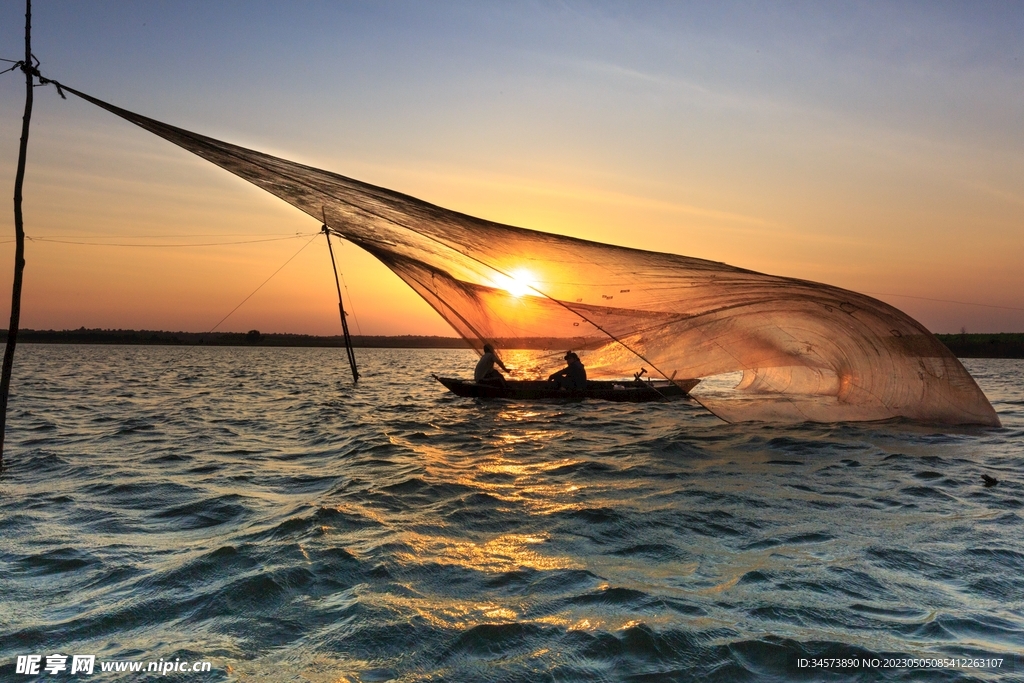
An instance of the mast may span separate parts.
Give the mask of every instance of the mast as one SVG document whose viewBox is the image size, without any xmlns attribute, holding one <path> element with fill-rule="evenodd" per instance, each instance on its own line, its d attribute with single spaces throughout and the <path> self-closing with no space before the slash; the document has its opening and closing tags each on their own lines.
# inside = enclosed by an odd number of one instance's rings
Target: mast
<svg viewBox="0 0 1024 683">
<path fill-rule="evenodd" d="M 24 234 L 22 204 L 22 194 L 27 156 L 27 148 L 33 102 L 33 75 L 35 71 L 31 49 L 31 0 L 26 0 L 25 45 L 25 57 L 20 66 L 26 77 L 26 97 L 16 176 L 14 190 L 14 216 L 16 236 L 16 244 L 10 320 L 0 379 L 0 471 L 3 467 L 3 450 L 9 392 L 15 351 L 20 321 L 20 308 L 24 266 Z"/>
<path fill-rule="evenodd" d="M 353 377 L 353 384 L 358 382 L 359 375 L 357 369 L 354 351 L 347 323 L 347 317 L 343 307 L 342 297 L 336 264 L 330 238 L 330 231 L 326 223 L 326 218 L 321 230 L 326 237 L 332 263 L 338 296 L 339 311 L 341 320 L 345 346 Z"/>
</svg>

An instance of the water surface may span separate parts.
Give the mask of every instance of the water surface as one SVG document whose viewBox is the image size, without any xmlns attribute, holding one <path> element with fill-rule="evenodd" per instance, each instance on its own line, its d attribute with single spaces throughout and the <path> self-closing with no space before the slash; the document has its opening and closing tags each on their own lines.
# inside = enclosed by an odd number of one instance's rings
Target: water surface
<svg viewBox="0 0 1024 683">
<path fill-rule="evenodd" d="M 333 349 L 64 346 L 19 346 L 7 445 L 7 469 L 0 484 L 0 680 L 33 680 L 13 672 L 17 655 L 85 652 L 103 660 L 210 660 L 210 674 L 142 675 L 143 680 L 462 681 L 1024 680 L 1024 479 L 1024 361 L 966 361 L 1001 417 L 1003 429 L 941 429 L 906 423 L 779 426 L 724 424 L 692 402 L 653 404 L 483 402 L 451 396 L 429 374 L 468 374 L 476 358 L 466 350 L 359 350 L 364 380 L 353 388 L 343 352 Z M 798 661 L 812 658 L 1002 657 L 1002 668 L 801 668 Z M 140 680 L 139 676 L 97 672 L 80 680 Z M 983 473 L 1001 482 L 985 488 Z M 65 672 L 46 680 L 77 679 Z"/>
</svg>

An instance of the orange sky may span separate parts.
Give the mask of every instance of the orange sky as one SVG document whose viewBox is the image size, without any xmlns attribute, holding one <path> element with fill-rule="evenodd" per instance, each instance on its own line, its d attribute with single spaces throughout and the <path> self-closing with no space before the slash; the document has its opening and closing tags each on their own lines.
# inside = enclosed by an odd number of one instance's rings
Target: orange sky
<svg viewBox="0 0 1024 683">
<path fill-rule="evenodd" d="M 1000 16 L 965 18 L 883 5 L 853 16 L 767 17 L 738 24 L 707 9 L 697 19 L 674 11 L 629 13 L 586 6 L 568 10 L 532 7 L 510 17 L 508 9 L 443 4 L 428 18 L 414 5 L 389 5 L 391 13 L 364 7 L 311 8 L 280 15 L 283 6 L 269 2 L 269 18 L 238 23 L 224 7 L 170 16 L 157 7 L 121 12 L 105 6 L 70 33 L 68 8 L 45 6 L 36 12 L 36 49 L 46 73 L 105 100 L 176 125 L 397 190 L 486 219 L 606 242 L 706 258 L 760 271 L 825 282 L 874 295 L 908 312 L 934 331 L 1024 331 L 1024 76 L 1016 30 Z M 36 93 L 25 206 L 28 243 L 22 326 L 35 329 L 89 327 L 207 331 L 307 242 L 320 226 L 282 202 L 89 104 L 40 88 Z M 320 236 L 218 329 L 337 334 L 339 325 L 329 257 Z M 337 251 L 356 318 L 353 332 L 371 334 L 451 334 L 451 330 L 397 278 L 359 249 L 347 244 Z M 24 87 L 19 75 L 0 78 L 0 163 L 12 183 Z M 298 233 L 308 237 L 258 243 L 185 248 L 96 246 L 100 242 L 170 244 L 266 239 Z M 18 56 L 18 13 L 4 8 L 1 57 Z M 0 243 L 0 289 L 11 281 L 12 243 Z M 300 52 L 305 72 L 297 77 L 281 65 Z M 0 234 L 14 235 L 10 211 L 0 213 Z M 422 21 L 435 22 L 451 34 L 418 33 Z M 888 28 L 900 12 L 901 32 Z M 4 293 L 0 316 L 10 315 Z"/>
</svg>

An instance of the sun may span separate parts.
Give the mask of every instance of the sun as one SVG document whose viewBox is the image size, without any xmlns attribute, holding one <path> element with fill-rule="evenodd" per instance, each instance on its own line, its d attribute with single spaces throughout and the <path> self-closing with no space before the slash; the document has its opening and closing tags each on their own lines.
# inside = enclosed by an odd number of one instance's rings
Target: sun
<svg viewBox="0 0 1024 683">
<path fill-rule="evenodd" d="M 498 286 L 506 291 L 514 297 L 519 298 L 525 295 L 537 295 L 537 282 L 533 273 L 523 268 L 519 268 L 514 270 L 510 271 L 508 275 L 499 275 L 498 280 Z"/>
</svg>

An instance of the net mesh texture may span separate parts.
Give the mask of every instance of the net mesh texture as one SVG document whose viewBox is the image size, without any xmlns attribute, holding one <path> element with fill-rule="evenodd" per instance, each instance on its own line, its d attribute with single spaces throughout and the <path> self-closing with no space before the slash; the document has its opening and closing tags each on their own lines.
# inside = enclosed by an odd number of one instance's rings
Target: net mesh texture
<svg viewBox="0 0 1024 683">
<path fill-rule="evenodd" d="M 701 378 L 742 371 L 742 379 L 730 397 L 695 396 L 710 410 L 725 421 L 814 422 L 864 421 L 903 418 L 930 423 L 1000 425 L 994 409 L 960 361 L 926 328 L 896 308 L 862 294 L 819 283 L 759 273 L 708 260 L 622 247 L 504 225 L 448 210 L 404 194 L 210 138 L 144 117 L 65 87 L 63 88 L 241 177 L 328 225 L 331 232 L 370 252 L 409 285 L 479 352 L 487 341 L 499 349 L 539 348 L 582 351 L 590 378 L 630 377 L 641 365 L 668 379 Z M 560 365 L 561 354 L 551 354 L 552 365 Z"/>
</svg>

